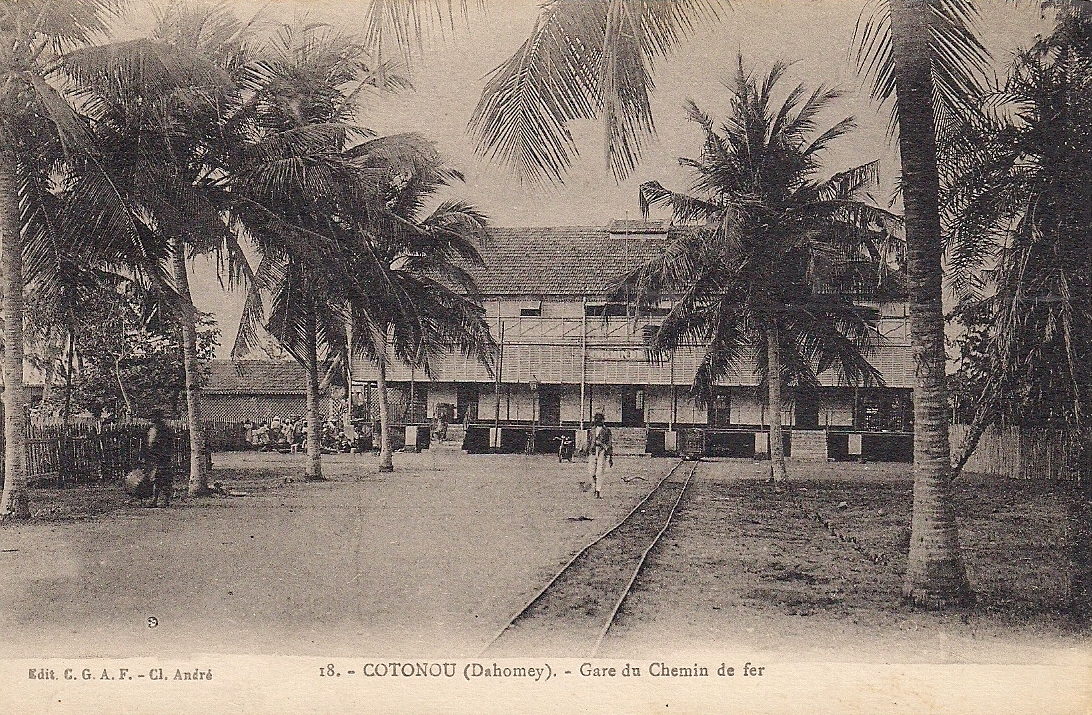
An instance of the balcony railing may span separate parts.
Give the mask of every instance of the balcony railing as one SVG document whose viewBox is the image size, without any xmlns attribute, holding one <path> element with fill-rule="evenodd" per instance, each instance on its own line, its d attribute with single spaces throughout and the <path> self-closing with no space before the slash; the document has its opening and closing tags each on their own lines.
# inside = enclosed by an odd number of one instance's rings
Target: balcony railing
<svg viewBox="0 0 1092 715">
<path fill-rule="evenodd" d="M 646 326 L 657 323 L 657 319 L 641 318 L 613 318 L 589 317 L 585 320 L 578 318 L 548 318 L 533 316 L 504 318 L 498 320 L 503 328 L 504 343 L 527 342 L 569 342 L 578 344 L 586 338 L 590 342 L 612 342 L 641 344 L 644 340 Z M 500 340 L 501 334 L 497 318 L 492 318 L 489 323 L 495 339 Z"/>
</svg>

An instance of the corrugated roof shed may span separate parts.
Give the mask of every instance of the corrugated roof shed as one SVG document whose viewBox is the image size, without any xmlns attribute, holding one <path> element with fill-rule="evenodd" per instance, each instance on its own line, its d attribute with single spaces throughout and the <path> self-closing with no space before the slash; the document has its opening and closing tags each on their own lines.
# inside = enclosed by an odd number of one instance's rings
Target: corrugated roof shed
<svg viewBox="0 0 1092 715">
<path fill-rule="evenodd" d="M 306 393 L 306 372 L 297 362 L 279 362 L 256 360 L 233 361 L 229 360 L 210 360 L 207 366 L 210 372 L 204 391 L 209 394 L 299 395 Z"/>
<path fill-rule="evenodd" d="M 641 263 L 661 254 L 668 240 L 667 231 L 661 222 L 615 222 L 608 227 L 491 228 L 489 242 L 480 249 L 486 266 L 473 268 L 472 272 L 482 295 L 563 296 L 600 295 L 605 293 L 612 281 Z"/>
</svg>

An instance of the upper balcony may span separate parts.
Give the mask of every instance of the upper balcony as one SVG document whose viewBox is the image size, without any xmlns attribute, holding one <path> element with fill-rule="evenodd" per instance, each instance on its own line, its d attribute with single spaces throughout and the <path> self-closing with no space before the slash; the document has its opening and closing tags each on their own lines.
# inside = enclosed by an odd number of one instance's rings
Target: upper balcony
<svg viewBox="0 0 1092 715">
<path fill-rule="evenodd" d="M 644 316 L 637 318 L 589 316 L 585 318 L 556 318 L 536 316 L 517 316 L 519 317 L 488 318 L 494 339 L 505 344 L 530 343 L 580 344 L 586 341 L 590 344 L 624 344 L 643 345 L 648 328 L 659 323 L 661 319 Z"/>
<path fill-rule="evenodd" d="M 580 345 L 586 341 L 589 345 L 644 346 L 650 330 L 662 322 L 662 316 L 645 314 L 638 316 L 589 316 L 585 318 L 528 316 L 487 317 L 495 341 L 507 344 L 531 344 Z M 875 310 L 879 317 L 874 326 L 882 342 L 894 345 L 909 345 L 909 323 L 906 305 L 902 303 L 871 303 L 862 301 L 861 305 Z"/>
</svg>

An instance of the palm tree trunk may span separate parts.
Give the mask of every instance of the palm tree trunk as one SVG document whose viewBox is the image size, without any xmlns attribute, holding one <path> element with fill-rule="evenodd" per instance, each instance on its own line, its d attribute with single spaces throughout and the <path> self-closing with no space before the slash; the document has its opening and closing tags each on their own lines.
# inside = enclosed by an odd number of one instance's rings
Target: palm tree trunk
<svg viewBox="0 0 1092 715">
<path fill-rule="evenodd" d="M 307 384 L 306 389 L 307 411 L 307 440 L 308 468 L 306 479 L 312 481 L 320 481 L 324 479 L 321 464 L 321 430 L 319 426 L 319 386 L 317 346 L 317 323 L 313 309 L 307 315 L 306 356 Z"/>
<path fill-rule="evenodd" d="M 379 403 L 381 432 L 378 472 L 394 472 L 390 434 L 390 428 L 389 409 L 386 376 L 386 360 L 385 349 L 379 353 L 377 364 L 377 395 Z"/>
<path fill-rule="evenodd" d="M 928 2 L 924 0 L 890 0 L 891 30 L 895 73 L 908 265 L 911 343 L 915 364 L 914 493 L 909 562 L 902 593 L 916 605 L 938 608 L 965 603 L 971 594 L 959 546 L 956 520 L 950 494 L 951 474 L 947 395 L 944 382 L 946 363 L 942 298 L 942 248 L 939 206 L 939 184 L 932 107 L 932 83 Z"/>
<path fill-rule="evenodd" d="M 120 367 L 121 356 L 115 357 L 115 375 L 125 407 L 127 415 L 132 415 L 132 406 L 123 379 Z"/>
<path fill-rule="evenodd" d="M 767 332 L 768 364 L 768 391 L 770 415 L 770 433 L 771 477 L 775 482 L 784 481 L 787 477 L 787 473 L 784 454 L 781 418 L 782 403 L 781 398 L 781 376 L 779 356 L 779 344 L 778 329 L 775 322 L 771 324 Z"/>
<path fill-rule="evenodd" d="M 20 220 L 16 174 L 18 162 L 14 152 L 4 147 L 0 152 L 0 282 L 3 302 L 0 314 L 4 323 L 4 351 L 2 367 L 4 386 L 3 396 L 5 449 L 4 458 L 4 484 L 0 507 L 0 520 L 30 519 L 26 466 L 26 398 L 23 383 L 23 289 Z"/>
<path fill-rule="evenodd" d="M 195 310 L 192 303 L 185 258 L 185 245 L 180 235 L 172 238 L 173 277 L 178 291 L 184 302 L 182 313 L 183 356 L 186 379 L 187 415 L 190 438 L 190 469 L 188 492 L 191 496 L 209 494 L 207 464 L 205 458 L 205 440 L 197 355 Z"/>
<path fill-rule="evenodd" d="M 71 412 L 72 392 L 72 377 L 74 366 L 75 347 L 74 344 L 74 333 L 70 331 L 68 338 L 68 348 L 66 357 L 65 372 L 65 398 L 63 416 L 63 422 L 66 426 L 70 419 Z"/>
</svg>

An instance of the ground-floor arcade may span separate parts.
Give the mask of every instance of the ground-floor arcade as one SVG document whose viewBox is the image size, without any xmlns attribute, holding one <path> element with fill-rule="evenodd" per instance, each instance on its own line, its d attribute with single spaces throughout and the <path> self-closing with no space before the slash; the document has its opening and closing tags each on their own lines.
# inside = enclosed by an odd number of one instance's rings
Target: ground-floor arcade
<svg viewBox="0 0 1092 715">
<path fill-rule="evenodd" d="M 639 453 L 680 452 L 692 448 L 695 432 L 700 430 L 701 450 L 708 455 L 762 457 L 768 450 L 769 412 L 764 396 L 753 386 L 718 386 L 709 400 L 697 400 L 688 388 L 677 385 L 651 385 L 446 382 L 416 381 L 389 383 L 389 396 L 393 421 L 400 424 L 448 423 L 460 435 L 471 435 L 467 448 L 474 451 L 549 451 L 560 434 L 571 434 L 580 445 L 584 429 L 596 413 L 603 414 L 622 450 Z M 860 459 L 905 461 L 911 459 L 912 391 L 907 388 L 874 388 L 824 387 L 813 391 L 786 389 L 782 417 L 788 455 L 802 459 Z M 379 418 L 374 383 L 356 383 L 352 392 L 354 414 L 360 417 Z"/>
</svg>

